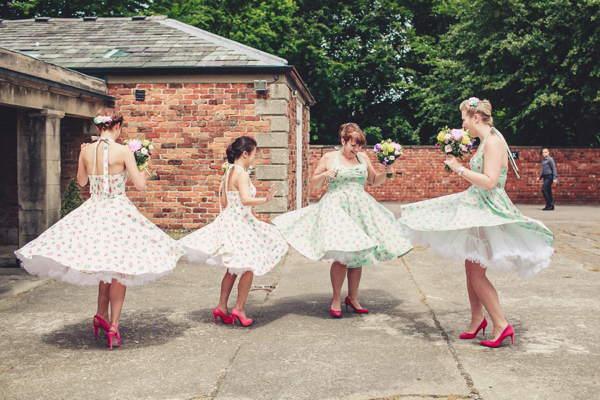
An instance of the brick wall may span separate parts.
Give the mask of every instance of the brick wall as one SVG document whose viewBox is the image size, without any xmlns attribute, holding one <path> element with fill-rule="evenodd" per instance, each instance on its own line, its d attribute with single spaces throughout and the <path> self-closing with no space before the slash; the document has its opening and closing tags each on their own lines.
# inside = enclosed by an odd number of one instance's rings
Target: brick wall
<svg viewBox="0 0 600 400">
<path fill-rule="evenodd" d="M 145 138 L 153 141 L 156 148 L 151 161 L 151 170 L 155 175 L 149 182 L 147 190 L 141 193 L 130 187 L 129 196 L 145 215 L 163 229 L 196 229 L 214 220 L 219 212 L 217 197 L 222 174 L 220 168 L 226 157 L 226 148 L 237 137 L 243 135 L 254 137 L 257 132 L 269 132 L 269 117 L 255 116 L 254 103 L 257 98 L 268 99 L 268 94 L 257 94 L 250 83 L 204 83 L 160 84 L 109 84 L 109 94 L 115 96 L 116 107 L 123 113 L 125 121 L 121 138 Z M 269 149 L 258 149 L 255 164 L 265 164 L 269 162 Z M 135 89 L 145 90 L 145 102 L 135 102 Z M 260 197 L 268 188 L 268 183 L 255 181 Z M 259 215 L 263 220 L 269 216 Z"/>
<path fill-rule="evenodd" d="M 434 146 L 410 146 L 405 149 L 404 156 L 394 164 L 396 173 L 395 178 L 375 187 L 367 185 L 367 191 L 379 201 L 413 202 L 454 193 L 464 190 L 471 184 L 454 173 L 443 172 L 443 163 L 444 157 L 440 149 Z M 600 184 L 597 179 L 600 174 L 600 149 L 575 148 L 571 149 L 558 149 L 550 149 L 550 153 L 557 165 L 558 183 L 553 186 L 553 194 L 557 204 L 600 204 Z M 541 181 L 537 181 L 541 168 L 541 148 L 514 147 L 510 150 L 519 152 L 518 168 L 522 179 L 517 179 L 513 171 L 509 168 L 506 192 L 515 203 L 545 203 L 541 191 Z M 322 146 L 312 145 L 310 149 L 310 167 L 311 175 L 324 152 L 334 151 L 333 146 Z M 326 192 L 326 185 L 319 189 L 310 188 L 310 201 L 317 201 Z M 382 171 L 373 152 L 369 148 L 367 152 L 377 171 Z M 464 166 L 468 161 L 470 156 L 466 156 Z"/>
</svg>

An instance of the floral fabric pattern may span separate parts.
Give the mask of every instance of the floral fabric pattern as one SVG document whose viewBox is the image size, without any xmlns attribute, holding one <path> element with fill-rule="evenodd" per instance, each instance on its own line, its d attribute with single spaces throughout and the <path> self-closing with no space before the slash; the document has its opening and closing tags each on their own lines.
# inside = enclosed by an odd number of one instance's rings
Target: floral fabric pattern
<svg viewBox="0 0 600 400">
<path fill-rule="evenodd" d="M 402 216 L 398 221 L 405 234 L 415 243 L 431 247 L 434 252 L 457 261 L 466 259 L 479 263 L 484 267 L 500 271 L 514 270 L 523 278 L 531 277 L 542 269 L 548 267 L 553 251 L 554 235 L 542 222 L 523 216 L 507 195 L 504 189 L 507 178 L 507 168 L 502 168 L 496 187 L 491 190 L 484 190 L 474 185 L 463 192 L 406 205 L 401 208 Z M 484 168 L 483 148 L 485 144 L 485 138 L 479 149 L 470 161 L 470 170 L 483 174 Z"/>
<path fill-rule="evenodd" d="M 91 198 L 45 231 L 37 238 L 15 252 L 22 265 L 29 273 L 52 278 L 79 285 L 94 285 L 101 281 L 108 283 L 115 279 L 128 286 L 141 285 L 155 280 L 173 270 L 179 258 L 184 252 L 178 243 L 141 214 L 125 194 L 127 175 L 126 171 L 115 175 L 108 175 L 108 143 L 99 140 L 96 147 L 103 142 L 104 162 L 103 175 L 89 175 Z"/>
<path fill-rule="evenodd" d="M 354 167 L 340 166 L 340 151 L 332 164 L 332 168 L 339 168 L 336 177 L 328 181 L 328 190 L 318 203 L 277 217 L 273 221 L 290 245 L 307 258 L 314 260 L 327 259 L 335 260 L 350 267 L 358 267 L 374 265 L 402 256 L 412 249 L 412 245 L 404 238 L 400 228 L 396 225 L 394 215 L 365 191 L 364 187 L 367 181 L 368 173 L 366 165 L 359 157 L 360 164 Z"/>
<path fill-rule="evenodd" d="M 227 201 L 227 206 L 212 223 L 194 232 L 179 240 L 186 252 L 185 258 L 192 262 L 205 263 L 226 267 L 230 273 L 240 274 L 246 271 L 251 271 L 256 275 L 262 275 L 271 270 L 287 253 L 288 245 L 275 226 L 258 220 L 252 213 L 252 207 L 243 205 L 238 191 L 226 191 Z M 225 191 L 228 187 L 228 177 L 232 167 L 241 168 L 231 163 L 225 174 Z M 251 184 L 250 189 L 252 198 L 256 193 L 256 188 Z"/>
</svg>

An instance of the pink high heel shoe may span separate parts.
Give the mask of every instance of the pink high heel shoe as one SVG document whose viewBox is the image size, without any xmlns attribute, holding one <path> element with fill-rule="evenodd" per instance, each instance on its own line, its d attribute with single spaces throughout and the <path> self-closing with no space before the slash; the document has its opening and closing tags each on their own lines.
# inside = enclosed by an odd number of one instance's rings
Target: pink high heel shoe
<svg viewBox="0 0 600 400">
<path fill-rule="evenodd" d="M 107 332 L 108 339 L 108 343 L 110 347 L 110 350 L 112 350 L 113 344 L 113 339 L 116 335 L 116 346 L 120 346 L 120 333 L 117 326 L 113 324 L 111 324 L 108 331 Z M 113 328 L 117 331 L 113 332 L 109 330 Z"/>
<path fill-rule="evenodd" d="M 489 340 L 485 340 L 481 342 L 481 346 L 482 345 L 489 347 L 499 347 L 505 338 L 510 336 L 512 341 L 512 344 L 514 344 L 514 329 L 511 325 L 507 325 L 507 326 L 497 339 L 495 341 Z"/>
<path fill-rule="evenodd" d="M 348 306 L 352 307 L 355 313 L 362 313 L 366 314 L 369 313 L 369 310 L 364 308 L 358 308 L 354 306 L 349 298 L 350 297 L 346 297 L 344 302 L 346 306 L 346 311 L 348 311 Z"/>
<path fill-rule="evenodd" d="M 487 326 L 487 321 L 485 317 L 481 323 L 474 333 L 469 333 L 465 332 L 460 335 L 460 339 L 471 339 L 475 338 L 480 330 L 483 329 L 483 335 L 485 335 L 485 329 Z"/>
<path fill-rule="evenodd" d="M 231 324 L 234 325 L 235 323 L 235 318 L 237 318 L 240 323 L 243 327 L 250 326 L 253 322 L 252 318 L 247 318 L 243 317 L 239 311 L 235 308 L 233 308 L 230 313 L 231 313 L 232 320 L 231 318 Z"/>
<path fill-rule="evenodd" d="M 216 325 L 219 317 L 220 317 L 223 323 L 226 324 L 233 324 L 233 321 L 234 317 L 230 315 L 231 316 L 228 316 L 224 313 L 217 307 L 213 310 L 214 322 Z"/>
<path fill-rule="evenodd" d="M 340 318 L 342 316 L 342 312 L 341 310 L 337 311 L 332 309 L 331 307 L 333 300 L 334 299 L 331 299 L 330 304 L 330 315 L 335 318 Z"/>
<path fill-rule="evenodd" d="M 108 332 L 109 326 L 102 318 L 95 314 L 94 318 L 93 327 L 94 325 L 94 330 L 95 340 L 98 340 L 98 331 L 100 327 L 102 327 L 106 334 L 107 330 Z"/>
</svg>

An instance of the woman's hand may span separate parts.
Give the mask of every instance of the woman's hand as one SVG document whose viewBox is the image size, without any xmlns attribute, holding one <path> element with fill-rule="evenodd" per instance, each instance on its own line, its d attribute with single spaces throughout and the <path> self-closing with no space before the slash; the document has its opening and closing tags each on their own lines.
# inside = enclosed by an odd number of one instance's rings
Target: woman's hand
<svg viewBox="0 0 600 400">
<path fill-rule="evenodd" d="M 334 179 L 337 174 L 338 169 L 330 169 L 332 170 L 328 170 L 322 173 L 321 176 L 325 177 L 325 179 Z"/>
<path fill-rule="evenodd" d="M 275 196 L 277 192 L 275 189 L 275 184 L 272 184 L 268 190 L 265 203 L 271 201 Z"/>
<path fill-rule="evenodd" d="M 451 155 L 447 155 L 447 157 L 445 161 L 444 159 L 444 163 L 451 169 L 455 172 L 456 172 L 460 169 L 461 165 L 460 163 L 455 156 Z"/>
</svg>

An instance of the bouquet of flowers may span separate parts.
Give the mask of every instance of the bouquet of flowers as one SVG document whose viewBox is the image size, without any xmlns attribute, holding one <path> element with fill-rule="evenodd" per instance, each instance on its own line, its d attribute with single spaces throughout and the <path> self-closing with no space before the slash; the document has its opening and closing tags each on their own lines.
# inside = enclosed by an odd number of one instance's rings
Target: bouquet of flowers
<svg viewBox="0 0 600 400">
<path fill-rule="evenodd" d="M 469 133 L 469 132 L 462 129 L 450 129 L 447 127 L 441 130 L 437 137 L 437 141 L 436 146 L 441 146 L 444 154 L 450 154 L 462 160 L 463 154 L 470 153 L 474 142 Z M 444 170 L 448 172 L 453 172 L 446 164 Z"/>
<path fill-rule="evenodd" d="M 125 140 L 123 144 L 127 145 L 134 155 L 138 169 L 141 171 L 145 169 L 150 175 L 150 171 L 147 169 L 149 161 L 148 161 L 151 155 L 151 151 L 155 149 L 151 141 L 144 139 L 143 140 L 137 139 L 132 139 L 130 140 Z"/>
<path fill-rule="evenodd" d="M 391 139 L 387 139 L 374 146 L 374 150 L 377 157 L 380 163 L 385 166 L 393 164 L 395 160 L 403 154 L 404 149 L 401 145 L 391 141 Z M 386 178 L 392 178 L 394 174 L 386 174 Z"/>
</svg>

